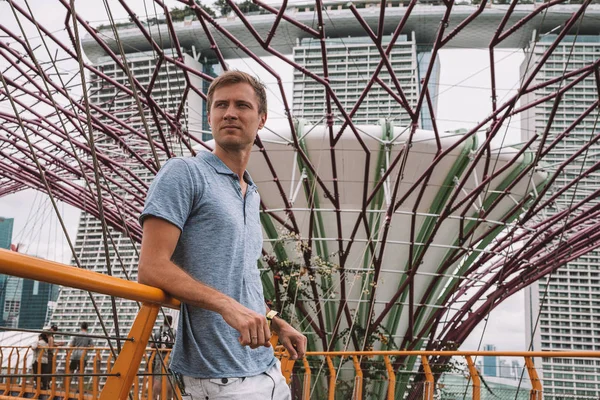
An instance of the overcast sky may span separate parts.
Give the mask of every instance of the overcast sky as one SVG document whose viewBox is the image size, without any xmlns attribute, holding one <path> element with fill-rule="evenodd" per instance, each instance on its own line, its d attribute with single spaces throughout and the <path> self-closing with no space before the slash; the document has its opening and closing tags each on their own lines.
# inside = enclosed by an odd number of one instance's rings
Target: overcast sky
<svg viewBox="0 0 600 400">
<path fill-rule="evenodd" d="M 488 54 L 487 50 L 443 50 L 440 54 L 441 70 L 438 97 L 437 119 L 439 128 L 443 131 L 461 128 L 471 128 L 488 114 L 491 110 Z M 47 196 L 29 190 L 0 199 L 0 216 L 14 218 L 15 222 L 13 243 L 22 243 L 27 253 L 54 260 L 69 263 L 70 259 L 66 241 Z M 463 346 L 464 349 L 477 349 L 480 344 L 495 344 L 499 350 L 525 350 L 524 314 L 523 295 L 519 293 L 503 303 L 496 311 L 492 311 L 482 339 L 483 325 L 476 328 Z M 514 49 L 505 49 L 498 52 L 496 67 L 500 102 L 513 93 L 519 82 L 519 67 L 523 57 L 522 51 Z M 41 24 L 50 28 L 60 36 L 64 12 L 54 1 L 34 0 L 29 2 Z M 280 123 L 283 116 L 283 110 L 274 78 L 259 72 L 269 89 L 270 124 Z M 102 1 L 77 1 L 76 8 L 87 20 L 100 23 L 107 20 L 105 8 Z M 59 203 L 59 211 L 65 222 L 70 237 L 75 238 L 80 212 L 70 206 Z M 291 100 L 292 78 L 292 69 L 282 61 L 270 57 L 265 60 L 283 77 L 287 98 Z M 7 2 L 0 2 L 0 22 L 12 28 L 17 29 Z M 260 70 L 253 61 L 247 59 L 230 60 L 231 67 L 252 72 Z M 146 8 L 141 1 L 128 2 L 138 15 L 153 14 L 153 2 L 147 1 Z M 109 1 L 115 19 L 122 19 L 127 17 L 115 1 Z M 507 141 L 512 144 L 519 141 L 519 130 L 514 128 L 507 131 Z M 170 7 L 180 3 L 167 1 Z M 513 126 L 518 127 L 519 120 L 513 120 Z"/>
</svg>

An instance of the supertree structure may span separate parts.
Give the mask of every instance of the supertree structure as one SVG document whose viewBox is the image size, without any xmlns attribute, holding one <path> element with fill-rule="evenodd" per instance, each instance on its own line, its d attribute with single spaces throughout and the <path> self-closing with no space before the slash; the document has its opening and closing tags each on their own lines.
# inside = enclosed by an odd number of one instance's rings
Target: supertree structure
<svg viewBox="0 0 600 400">
<path fill-rule="evenodd" d="M 207 86 L 214 78 L 203 59 L 225 71 L 233 57 L 253 59 L 258 74 L 276 80 L 276 96 L 287 123 L 259 132 L 249 170 L 261 189 L 264 257 L 260 262 L 266 297 L 308 335 L 311 349 L 456 349 L 485 317 L 505 299 L 597 247 L 600 239 L 596 151 L 600 88 L 600 58 L 576 59 L 554 75 L 542 74 L 567 41 L 575 50 L 578 36 L 598 34 L 598 8 L 589 0 L 567 5 L 561 0 L 522 5 L 516 0 L 500 6 L 485 0 L 467 6 L 444 0 L 435 5 L 381 0 L 349 4 L 340 2 L 273 5 L 254 0 L 249 11 L 228 0 L 229 15 L 216 19 L 211 10 L 193 1 L 182 1 L 176 15 L 160 0 L 151 4 L 161 18 L 140 18 L 124 0 L 106 7 L 109 24 L 94 27 L 82 15 L 83 2 L 55 1 L 61 17 L 60 33 L 40 22 L 26 2 L 8 1 L 0 8 L 11 15 L 11 24 L 0 21 L 0 198 L 30 187 L 78 208 L 102 225 L 101 253 L 119 253 L 113 236 L 120 233 L 136 244 L 142 236 L 138 218 L 150 180 L 167 158 L 211 150 L 210 136 L 200 117 Z M 491 107 L 486 117 L 463 133 L 443 132 L 437 128 L 435 100 L 429 91 L 440 49 L 477 46 L 489 50 Z M 333 49 L 348 35 L 363 37 L 370 49 L 371 68 L 363 76 L 352 99 L 339 87 Z M 495 50 L 504 47 L 529 47 L 522 78 L 513 96 L 499 99 Z M 284 78 L 264 57 L 275 57 L 293 68 L 294 74 L 312 85 L 321 118 L 308 121 L 284 88 Z M 411 81 L 394 66 L 394 51 L 411 33 L 427 43 L 430 60 Z M 533 109 L 547 109 L 546 118 L 515 147 L 501 144 L 511 120 L 533 118 Z M 360 113 L 378 112 L 364 105 L 373 95 L 396 108 L 378 123 L 358 122 Z M 315 57 L 302 63 L 291 55 L 294 40 L 310 41 Z M 129 22 L 116 23 L 111 13 L 118 10 Z M 399 370 L 416 361 L 398 359 L 394 366 Z M 574 95 L 584 87 L 588 96 L 577 101 Z M 536 42 L 546 40 L 543 51 L 535 52 Z M 568 125 L 556 116 L 571 113 Z M 110 261 L 105 272 L 113 273 Z"/>
</svg>

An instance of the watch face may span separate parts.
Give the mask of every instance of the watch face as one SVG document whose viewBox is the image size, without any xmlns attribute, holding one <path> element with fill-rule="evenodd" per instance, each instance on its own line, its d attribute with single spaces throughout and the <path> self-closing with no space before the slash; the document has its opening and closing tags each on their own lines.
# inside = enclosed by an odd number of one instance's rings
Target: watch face
<svg viewBox="0 0 600 400">
<path fill-rule="evenodd" d="M 272 320 L 277 314 L 278 316 L 278 312 L 272 310 L 268 312 L 266 317 L 268 320 Z"/>
</svg>

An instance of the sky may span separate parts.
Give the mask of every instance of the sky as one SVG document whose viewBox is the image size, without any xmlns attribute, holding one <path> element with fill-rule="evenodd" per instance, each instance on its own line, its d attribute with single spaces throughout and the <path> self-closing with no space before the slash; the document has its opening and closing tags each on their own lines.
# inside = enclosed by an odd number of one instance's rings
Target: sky
<svg viewBox="0 0 600 400">
<path fill-rule="evenodd" d="M 490 90 L 490 73 L 487 50 L 441 50 L 440 55 L 441 71 L 439 85 L 437 118 L 439 129 L 445 131 L 473 127 L 491 111 Z M 46 196 L 30 190 L 0 198 L 0 216 L 15 218 L 13 242 L 22 244 L 24 251 L 33 255 L 66 263 L 70 263 L 70 253 L 57 217 Z M 524 323 L 524 298 L 522 293 L 517 293 L 490 314 L 488 322 L 477 327 L 463 345 L 463 349 L 474 350 L 485 344 L 494 344 L 498 350 L 526 350 Z M 519 82 L 519 66 L 523 59 L 523 51 L 515 49 L 503 49 L 496 53 L 497 86 L 500 100 L 513 94 Z M 267 85 L 269 100 L 269 126 L 282 123 L 283 110 L 274 78 L 262 73 L 254 61 L 248 59 L 230 60 L 230 67 L 251 72 L 255 71 Z M 28 1 L 41 24 L 55 29 L 57 35 L 64 34 L 60 31 L 65 12 L 53 2 L 41 0 Z M 75 3 L 78 10 L 88 21 L 100 23 L 107 20 L 103 2 L 80 1 Z M 58 211 L 63 219 L 69 236 L 75 239 L 80 212 L 67 204 L 58 203 Z M 292 68 L 285 63 L 273 57 L 267 57 L 264 61 L 281 74 L 288 99 L 292 99 Z M 0 23 L 16 29 L 8 3 L 0 1 Z M 128 2 L 138 15 L 152 14 L 152 2 L 148 1 L 145 9 L 143 1 Z M 514 120 L 506 135 L 507 143 L 519 142 L 518 120 Z M 127 18 L 115 1 L 108 1 L 114 13 L 115 21 Z M 169 7 L 180 3 L 167 0 Z"/>
</svg>

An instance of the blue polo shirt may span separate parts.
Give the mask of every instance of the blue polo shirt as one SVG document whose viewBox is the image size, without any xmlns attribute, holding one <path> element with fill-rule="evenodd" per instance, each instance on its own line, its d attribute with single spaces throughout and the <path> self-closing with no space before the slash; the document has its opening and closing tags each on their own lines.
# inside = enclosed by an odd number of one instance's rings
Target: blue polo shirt
<svg viewBox="0 0 600 400">
<path fill-rule="evenodd" d="M 243 305 L 261 314 L 265 313 L 266 309 L 257 261 L 261 255 L 262 245 L 262 232 L 259 216 L 260 198 L 256 186 L 248 173 L 244 172 L 244 178 L 248 185 L 245 199 L 242 194 L 238 175 L 234 173 L 215 155 L 209 152 L 200 152 L 196 157 L 174 158 L 167 161 L 156 176 L 148 192 L 144 209 L 140 217 L 141 224 L 147 216 L 154 216 L 170 222 L 182 231 L 171 260 L 197 280 L 233 298 Z M 241 334 L 226 323 L 220 314 L 182 303 L 176 340 L 171 358 L 171 367 L 174 371 L 190 377 L 207 378 L 244 377 L 258 375 L 269 369 L 275 362 L 272 348 L 261 347 L 254 350 L 239 344 L 238 338 Z"/>
</svg>

